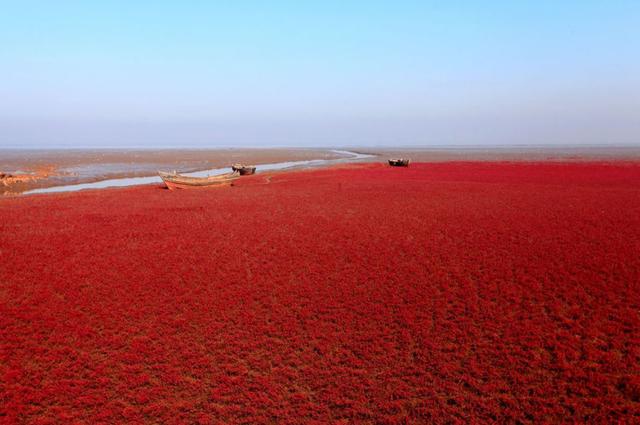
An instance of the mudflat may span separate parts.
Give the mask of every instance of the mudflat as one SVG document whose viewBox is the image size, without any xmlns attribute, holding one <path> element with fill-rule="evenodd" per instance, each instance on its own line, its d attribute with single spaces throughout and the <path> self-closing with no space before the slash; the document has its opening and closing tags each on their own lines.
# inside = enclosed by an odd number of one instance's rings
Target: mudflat
<svg viewBox="0 0 640 425">
<path fill-rule="evenodd" d="M 343 153 L 325 148 L 229 149 L 200 149 L 122 150 L 110 149 L 88 150 L 0 150 L 0 195 L 14 195 L 33 189 L 92 182 L 110 179 L 156 175 L 157 170 L 175 170 L 185 173 L 202 170 L 229 166 L 234 163 L 263 164 L 293 161 L 338 159 L 344 157 Z M 640 161 L 640 146 L 531 146 L 511 147 L 490 146 L 486 147 L 450 147 L 400 148 L 350 147 L 349 151 L 375 155 L 366 162 L 384 162 L 393 157 L 409 158 L 414 162 L 432 163 L 456 161 L 488 161 L 529 162 Z"/>
<path fill-rule="evenodd" d="M 5 174 L 0 180 L 0 194 L 14 194 L 37 188 L 42 188 L 60 185 L 92 182 L 113 178 L 136 177 L 153 175 L 160 169 L 189 172 L 212 168 L 225 167 L 237 162 L 255 164 L 318 159 L 335 159 L 344 156 L 329 149 L 287 149 L 206 149 L 120 150 L 110 149 L 86 150 L 0 150 L 0 174 Z"/>
<path fill-rule="evenodd" d="M 640 146 L 534 146 L 510 147 L 492 146 L 488 147 L 436 147 L 414 148 L 363 148 L 358 151 L 379 155 L 379 160 L 385 160 L 392 157 L 402 157 L 409 158 L 415 162 L 479 161 L 589 161 L 605 161 L 640 160 Z"/>
</svg>

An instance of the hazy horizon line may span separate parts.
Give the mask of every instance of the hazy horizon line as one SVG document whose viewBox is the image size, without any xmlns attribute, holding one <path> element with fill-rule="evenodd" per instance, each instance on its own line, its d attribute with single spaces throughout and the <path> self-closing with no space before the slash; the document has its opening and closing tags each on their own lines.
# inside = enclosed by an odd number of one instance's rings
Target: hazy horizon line
<svg viewBox="0 0 640 425">
<path fill-rule="evenodd" d="M 626 148 L 640 148 L 640 142 L 635 143 L 621 143 L 617 144 L 605 143 L 583 143 L 549 144 L 541 143 L 537 144 L 527 143 L 493 144 L 408 144 L 404 145 L 374 144 L 334 145 L 327 146 L 319 145 L 225 145 L 195 146 L 158 146 L 154 147 L 146 146 L 81 146 L 67 147 L 61 146 L 55 147 L 0 147 L 0 151 L 77 151 L 122 150 L 136 150 L 140 151 L 167 150 L 183 151 L 188 150 L 216 150 L 221 149 L 228 150 L 259 149 L 263 150 L 276 149 L 321 150 L 358 149 L 366 148 L 379 149 L 501 149 L 505 148 L 510 149 L 542 148 L 551 149 L 578 148 L 603 148 L 607 149 Z"/>
</svg>

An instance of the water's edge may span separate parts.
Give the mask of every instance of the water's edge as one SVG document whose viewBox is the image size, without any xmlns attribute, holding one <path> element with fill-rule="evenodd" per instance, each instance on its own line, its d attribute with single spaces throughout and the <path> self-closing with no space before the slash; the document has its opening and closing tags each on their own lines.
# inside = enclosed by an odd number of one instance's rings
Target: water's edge
<svg viewBox="0 0 640 425">
<path fill-rule="evenodd" d="M 111 179 L 88 183 L 56 186 L 44 188 L 35 189 L 23 192 L 23 195 L 50 193 L 71 192 L 89 189 L 99 189 L 161 183 L 162 181 L 158 175 L 153 176 Z M 288 169 L 292 168 L 324 166 L 357 161 L 375 157 L 375 155 L 365 154 L 350 151 L 338 150 L 332 150 L 331 152 L 349 156 L 344 158 L 330 159 L 305 160 L 263 164 L 257 165 L 256 173 L 268 171 L 274 171 Z M 184 173 L 184 175 L 198 177 L 205 177 L 209 175 L 217 175 L 229 172 L 229 167 L 209 169 L 190 173 Z"/>
</svg>

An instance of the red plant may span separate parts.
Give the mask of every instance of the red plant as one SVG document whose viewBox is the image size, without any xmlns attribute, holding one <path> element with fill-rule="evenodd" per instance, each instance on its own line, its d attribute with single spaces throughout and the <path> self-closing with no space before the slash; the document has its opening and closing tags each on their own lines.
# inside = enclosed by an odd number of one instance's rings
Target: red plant
<svg viewBox="0 0 640 425">
<path fill-rule="evenodd" d="M 0 200 L 0 423 L 28 422 L 39 423 L 374 423 L 504 421 L 538 422 L 635 421 L 640 413 L 640 165 L 585 163 L 449 163 L 412 165 L 408 170 L 373 165 L 278 174 L 267 180 L 258 175 L 241 179 L 238 186 L 224 190 L 171 192 L 152 186 Z"/>
</svg>

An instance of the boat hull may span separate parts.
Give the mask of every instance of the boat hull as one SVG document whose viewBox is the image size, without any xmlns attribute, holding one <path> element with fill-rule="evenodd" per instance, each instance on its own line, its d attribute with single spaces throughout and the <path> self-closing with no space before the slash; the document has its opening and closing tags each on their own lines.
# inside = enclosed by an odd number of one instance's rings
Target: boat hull
<svg viewBox="0 0 640 425">
<path fill-rule="evenodd" d="M 411 160 L 407 159 L 399 158 L 401 159 L 389 159 L 388 162 L 390 166 L 403 167 L 408 167 Z"/>
<path fill-rule="evenodd" d="M 240 174 L 236 172 L 227 174 L 228 175 L 199 178 L 163 172 L 158 173 L 169 190 L 185 189 L 194 189 L 217 188 L 228 187 L 233 185 L 233 181 L 238 178 Z"/>
<path fill-rule="evenodd" d="M 231 168 L 232 168 L 233 171 L 236 171 L 240 173 L 240 175 L 250 175 L 254 174 L 256 170 L 255 166 L 239 164 L 233 164 Z"/>
<path fill-rule="evenodd" d="M 251 175 L 255 174 L 256 167 L 245 167 L 238 170 L 240 174 L 240 175 L 244 176 L 245 175 Z"/>
<path fill-rule="evenodd" d="M 204 185 L 196 185 L 181 183 L 163 179 L 165 184 L 169 190 L 195 189 L 202 189 L 221 188 L 226 187 L 233 186 L 233 181 L 226 181 Z"/>
</svg>

